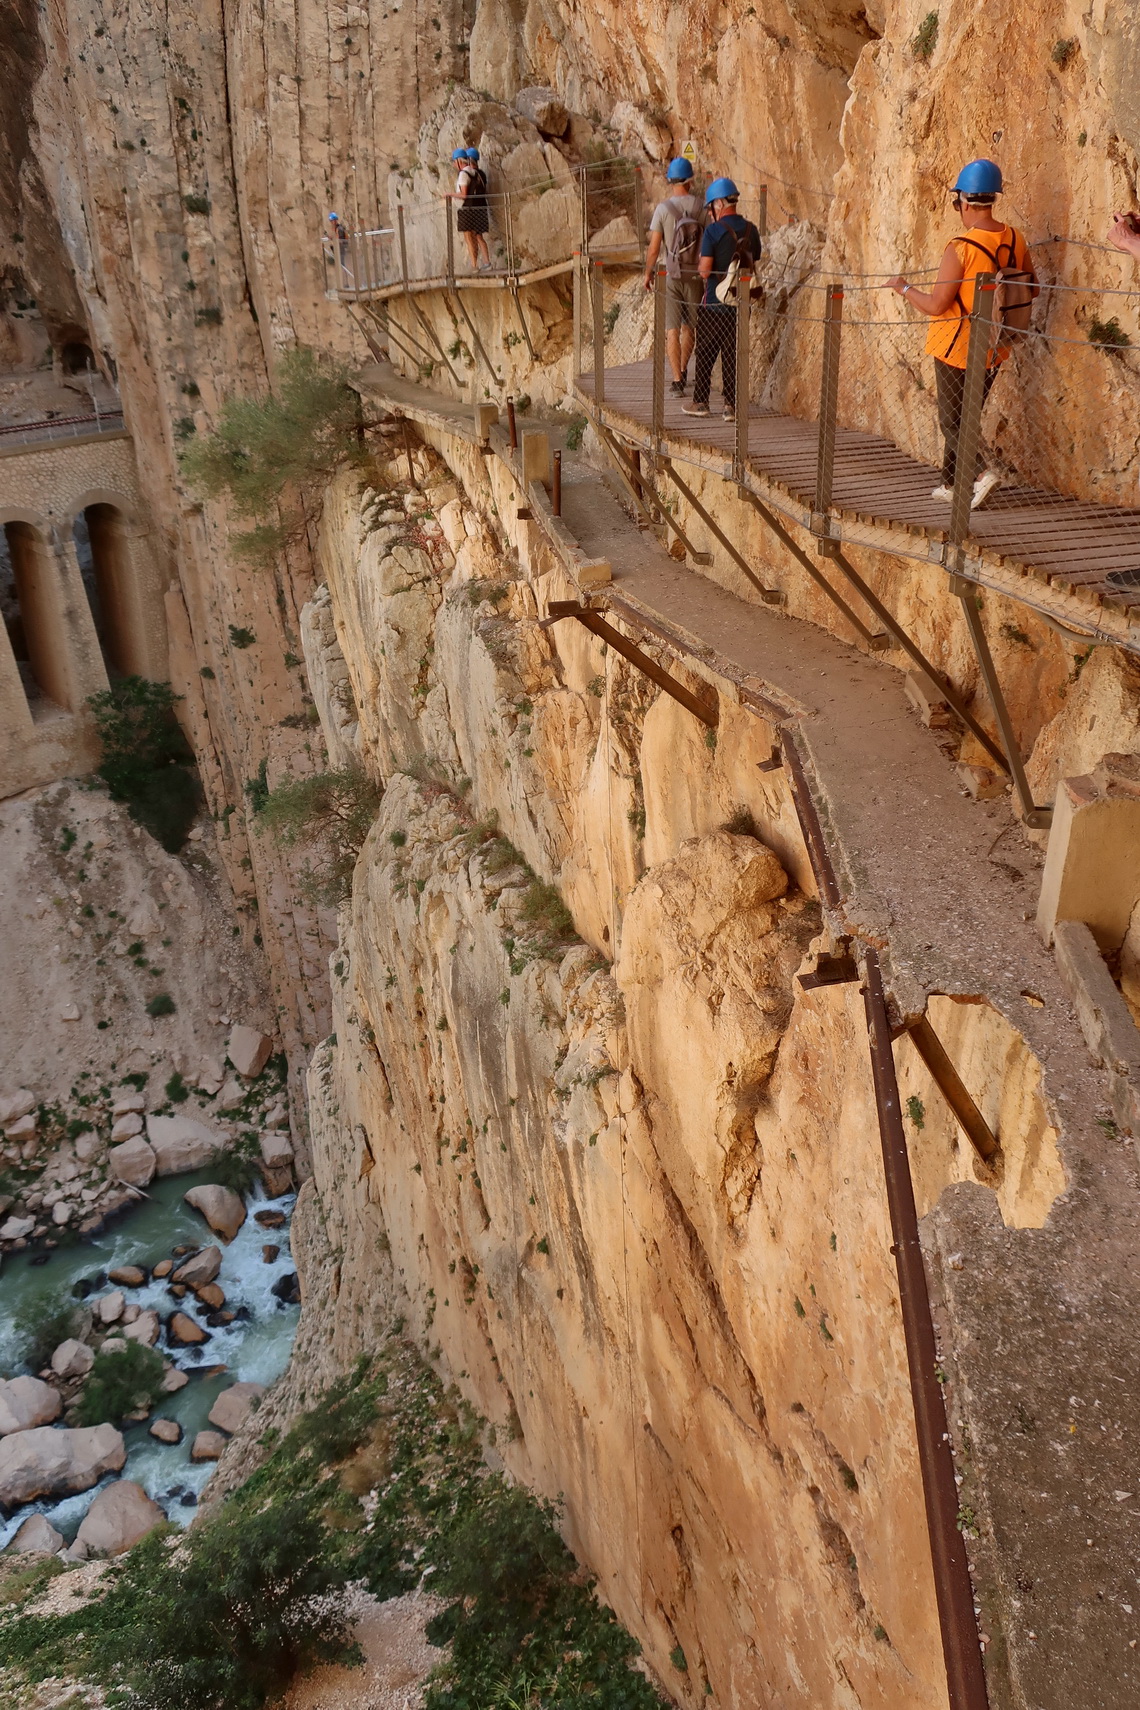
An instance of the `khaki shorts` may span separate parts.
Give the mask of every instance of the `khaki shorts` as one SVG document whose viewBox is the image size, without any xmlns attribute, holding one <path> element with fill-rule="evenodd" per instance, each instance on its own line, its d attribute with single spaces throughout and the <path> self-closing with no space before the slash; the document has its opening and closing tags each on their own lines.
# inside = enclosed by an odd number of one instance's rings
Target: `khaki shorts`
<svg viewBox="0 0 1140 1710">
<path fill-rule="evenodd" d="M 697 277 L 665 280 L 665 331 L 679 330 L 686 326 L 695 331 L 698 310 L 703 293 L 704 281 Z"/>
</svg>

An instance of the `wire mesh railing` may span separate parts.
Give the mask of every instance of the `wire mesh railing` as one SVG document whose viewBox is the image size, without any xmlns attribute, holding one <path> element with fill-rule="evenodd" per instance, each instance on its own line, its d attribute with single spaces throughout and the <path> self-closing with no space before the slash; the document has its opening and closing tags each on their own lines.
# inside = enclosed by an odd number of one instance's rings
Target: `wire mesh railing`
<svg viewBox="0 0 1140 1710">
<path fill-rule="evenodd" d="M 554 172 L 523 184 L 467 197 L 448 191 L 424 200 L 395 202 L 390 222 L 350 228 L 338 222 L 322 238 L 326 291 L 341 297 L 366 297 L 392 288 L 485 275 L 507 279 L 568 262 L 575 250 L 591 254 L 641 256 L 644 252 L 643 186 L 640 167 L 621 157 Z"/>
<path fill-rule="evenodd" d="M 0 451 L 27 442 L 47 442 L 104 433 L 122 433 L 124 426 L 123 409 L 109 409 L 81 416 L 45 418 L 34 421 L 0 425 Z"/>
</svg>

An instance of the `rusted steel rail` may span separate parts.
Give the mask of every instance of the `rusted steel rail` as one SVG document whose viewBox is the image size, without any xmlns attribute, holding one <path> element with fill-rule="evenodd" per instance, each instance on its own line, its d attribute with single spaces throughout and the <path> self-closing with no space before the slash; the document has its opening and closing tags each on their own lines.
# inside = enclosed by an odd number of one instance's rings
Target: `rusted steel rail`
<svg viewBox="0 0 1140 1710">
<path fill-rule="evenodd" d="M 974 1609 L 974 1597 L 964 1540 L 958 1526 L 958 1495 L 944 1399 L 938 1376 L 937 1353 L 909 1159 L 892 1048 L 892 1039 L 877 949 L 862 944 L 863 991 L 881 1145 L 935 1587 L 946 1672 L 950 1710 L 988 1710 L 989 1701 Z M 797 813 L 821 899 L 828 909 L 840 905 L 839 886 L 798 750 L 790 732 L 784 727 L 779 736 Z"/>
</svg>

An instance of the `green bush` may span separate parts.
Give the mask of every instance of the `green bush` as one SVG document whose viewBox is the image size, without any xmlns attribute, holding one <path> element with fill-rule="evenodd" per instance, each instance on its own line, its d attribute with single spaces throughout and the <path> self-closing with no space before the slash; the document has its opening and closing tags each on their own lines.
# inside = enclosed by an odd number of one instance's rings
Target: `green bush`
<svg viewBox="0 0 1140 1710">
<path fill-rule="evenodd" d="M 338 907 L 351 893 L 352 876 L 359 851 L 378 811 L 383 788 L 360 769 L 352 766 L 285 782 L 259 799 L 256 806 L 257 821 L 284 847 L 302 846 L 311 855 L 303 871 L 300 888 L 310 899 L 321 906 Z"/>
<path fill-rule="evenodd" d="M 150 833 L 172 854 L 182 847 L 198 809 L 199 793 L 191 750 L 172 710 L 177 697 L 169 685 L 130 675 L 88 699 L 102 749 L 99 771 L 114 798 L 126 803 L 132 818 Z"/>
<path fill-rule="evenodd" d="M 939 29 L 939 13 L 935 10 L 927 13 L 919 27 L 911 43 L 912 50 L 916 56 L 924 60 L 930 60 L 937 44 Z"/>
<path fill-rule="evenodd" d="M 272 558 L 290 539 L 297 537 L 318 512 L 320 491 L 340 466 L 364 459 L 358 439 L 359 399 L 348 383 L 348 369 L 304 346 L 284 354 L 274 373 L 274 392 L 258 397 L 232 397 L 223 406 L 216 431 L 198 435 L 180 456 L 181 467 L 189 484 L 206 498 L 227 498 L 237 515 L 259 520 L 260 527 L 234 537 L 234 545 L 246 558 Z M 287 515 L 277 514 L 283 502 Z"/>
<path fill-rule="evenodd" d="M 176 1013 L 176 1005 L 170 993 L 159 993 L 152 997 L 145 1006 L 147 1015 L 156 1018 Z"/>
<path fill-rule="evenodd" d="M 34 1373 L 45 1367 L 56 1347 L 76 1334 L 81 1314 L 74 1302 L 30 1300 L 13 1315 L 13 1329 L 22 1360 Z"/>
<path fill-rule="evenodd" d="M 1132 342 L 1131 337 L 1121 326 L 1118 318 L 1114 316 L 1106 321 L 1094 316 L 1088 322 L 1086 328 L 1086 336 L 1089 342 L 1095 346 L 1111 351 L 1129 347 Z"/>
<path fill-rule="evenodd" d="M 98 1353 L 75 1409 L 77 1422 L 83 1426 L 92 1426 L 107 1422 L 117 1425 L 126 1415 L 142 1408 L 153 1406 L 161 1394 L 164 1369 L 162 1357 L 153 1349 L 136 1342 L 127 1342 L 123 1348 Z"/>
<path fill-rule="evenodd" d="M 239 1145 L 232 1148 L 217 1147 L 210 1154 L 207 1165 L 211 1172 L 212 1181 L 244 1197 L 251 1191 L 257 1179 L 257 1170 L 249 1145 Z"/>
</svg>

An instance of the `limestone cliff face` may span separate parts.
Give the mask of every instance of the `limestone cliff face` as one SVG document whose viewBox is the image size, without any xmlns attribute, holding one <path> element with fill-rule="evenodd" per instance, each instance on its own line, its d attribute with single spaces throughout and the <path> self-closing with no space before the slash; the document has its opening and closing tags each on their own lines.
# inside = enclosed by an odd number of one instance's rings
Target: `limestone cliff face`
<svg viewBox="0 0 1140 1710">
<path fill-rule="evenodd" d="M 304 617 L 317 696 L 331 731 L 387 781 L 382 811 L 362 851 L 332 968 L 334 1031 L 310 1067 L 314 1176 L 300 1214 L 309 1360 L 330 1375 L 368 1346 L 379 1316 L 394 1309 L 490 1423 L 493 1449 L 516 1475 L 564 1502 L 568 1535 L 678 1701 L 756 1705 L 944 1706 L 945 1696 L 861 1001 L 854 986 L 801 990 L 793 978 L 821 925 L 801 842 L 756 767 L 769 742 L 763 725 L 728 705 L 713 749 L 693 719 L 577 630 L 539 631 L 532 622 L 547 570 L 537 539 L 516 552 L 500 526 L 492 462 L 448 469 L 424 449 L 380 460 L 381 493 L 339 484 L 326 509 L 321 561 L 329 582 Z M 1006 1180 L 993 1186 L 1006 1222 L 1039 1226 L 1065 1182 L 1032 1056 L 996 1011 L 943 999 L 938 1024 L 994 1103 L 988 1114 L 1006 1137 Z M 922 1204 L 971 1171 L 941 1115 L 923 1142 Z M 919 1064 L 902 1059 L 905 1094 L 937 1102 Z M 348 730 L 337 717 L 346 677 L 356 718 Z M 551 879 L 571 905 L 572 923 L 556 906 Z"/>
</svg>

